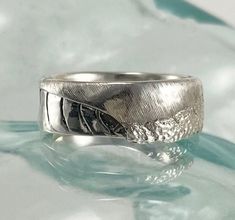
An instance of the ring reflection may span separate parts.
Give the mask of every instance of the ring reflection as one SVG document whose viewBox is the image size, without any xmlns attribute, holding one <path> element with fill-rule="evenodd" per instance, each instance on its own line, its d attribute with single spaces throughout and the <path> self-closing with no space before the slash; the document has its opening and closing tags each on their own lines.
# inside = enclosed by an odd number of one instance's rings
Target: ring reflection
<svg viewBox="0 0 235 220">
<path fill-rule="evenodd" d="M 92 185 L 92 187 L 113 187 L 142 186 L 151 184 L 158 185 L 168 183 L 183 173 L 183 171 L 191 166 L 193 162 L 193 158 L 187 150 L 178 143 L 174 143 L 168 144 L 164 143 L 160 143 L 140 145 L 128 142 L 120 138 L 116 138 L 84 136 L 68 136 L 48 135 L 44 137 L 45 150 L 44 152 L 49 163 L 53 166 L 64 182 L 72 184 L 78 184 Z"/>
</svg>

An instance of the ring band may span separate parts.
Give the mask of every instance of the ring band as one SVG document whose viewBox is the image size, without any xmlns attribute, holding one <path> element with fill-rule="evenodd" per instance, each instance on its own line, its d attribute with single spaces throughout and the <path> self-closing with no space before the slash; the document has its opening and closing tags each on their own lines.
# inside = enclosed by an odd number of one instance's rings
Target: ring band
<svg viewBox="0 0 235 220">
<path fill-rule="evenodd" d="M 203 126 L 203 94 L 201 80 L 190 76 L 133 72 L 80 72 L 78 73 L 73 73 L 58 75 L 42 79 L 40 86 L 40 109 L 42 129 L 48 132 L 62 134 L 85 135 L 100 135 L 124 137 L 133 142 L 142 143 L 149 143 L 157 141 L 164 142 L 174 142 L 201 131 Z"/>
</svg>

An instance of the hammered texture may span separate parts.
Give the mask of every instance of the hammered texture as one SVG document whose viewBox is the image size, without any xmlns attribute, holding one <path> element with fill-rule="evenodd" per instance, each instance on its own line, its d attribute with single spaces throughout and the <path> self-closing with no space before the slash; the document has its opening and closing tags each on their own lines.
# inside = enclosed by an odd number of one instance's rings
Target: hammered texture
<svg viewBox="0 0 235 220">
<path fill-rule="evenodd" d="M 127 126 L 127 138 L 133 142 L 142 143 L 149 143 L 157 141 L 164 142 L 174 142 L 181 139 L 189 136 L 200 131 L 202 128 L 202 120 L 200 112 L 200 108 L 197 106 L 193 106 L 195 107 L 190 107 L 179 112 L 171 118 L 167 119 L 157 120 L 152 122 L 148 122 L 143 125 L 137 123 Z"/>
<path fill-rule="evenodd" d="M 149 143 L 157 141 L 166 142 L 174 142 L 198 132 L 201 131 L 203 124 L 203 103 L 202 86 L 200 80 L 190 77 L 178 78 L 180 79 L 166 80 L 128 81 L 107 82 L 103 81 L 80 82 L 80 81 L 65 80 L 58 78 L 43 79 L 40 85 L 41 93 L 41 110 L 42 126 L 44 130 L 51 132 L 56 132 L 64 134 L 112 135 L 125 137 L 130 141 L 141 143 Z M 80 74 L 77 74 L 78 79 Z"/>
</svg>

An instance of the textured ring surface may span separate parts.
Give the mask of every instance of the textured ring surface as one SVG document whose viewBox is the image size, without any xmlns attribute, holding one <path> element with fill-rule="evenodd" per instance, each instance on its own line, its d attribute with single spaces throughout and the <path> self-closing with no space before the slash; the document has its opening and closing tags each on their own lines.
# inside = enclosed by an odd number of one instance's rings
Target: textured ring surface
<svg viewBox="0 0 235 220">
<path fill-rule="evenodd" d="M 187 137 L 202 130 L 203 122 L 203 98 L 202 85 L 199 79 L 190 76 L 131 72 L 126 73 L 118 72 L 94 72 L 92 73 L 73 73 L 44 78 L 40 84 L 40 109 L 42 128 L 48 132 L 64 134 L 93 135 L 103 135 L 124 137 L 131 141 L 139 143 L 149 143 L 157 141 L 166 142 L 174 142 Z"/>
</svg>

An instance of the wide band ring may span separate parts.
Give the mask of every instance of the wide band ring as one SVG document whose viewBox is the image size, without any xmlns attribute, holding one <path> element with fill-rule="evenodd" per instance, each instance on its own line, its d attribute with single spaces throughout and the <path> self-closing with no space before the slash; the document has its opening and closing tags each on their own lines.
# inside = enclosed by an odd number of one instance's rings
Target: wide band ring
<svg viewBox="0 0 235 220">
<path fill-rule="evenodd" d="M 100 135 L 124 137 L 131 141 L 139 143 L 149 143 L 157 141 L 166 142 L 174 142 L 201 131 L 203 124 L 203 94 L 201 80 L 190 76 L 133 72 L 79 72 L 52 76 L 41 80 L 40 87 L 40 109 L 42 129 L 52 133 L 79 135 Z"/>
</svg>

